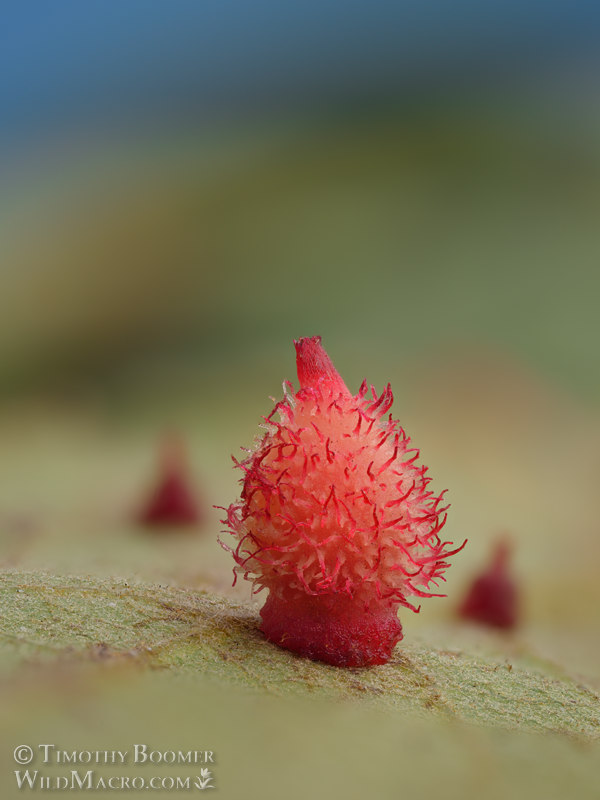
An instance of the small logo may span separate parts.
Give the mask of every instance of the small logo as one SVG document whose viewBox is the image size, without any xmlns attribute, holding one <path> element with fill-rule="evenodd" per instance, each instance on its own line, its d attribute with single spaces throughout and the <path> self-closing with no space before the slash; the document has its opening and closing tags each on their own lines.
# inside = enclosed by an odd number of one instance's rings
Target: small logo
<svg viewBox="0 0 600 800">
<path fill-rule="evenodd" d="M 212 775 L 211 771 L 203 767 L 200 771 L 200 776 L 197 776 L 194 782 L 197 789 L 202 790 L 209 788 L 216 788 L 211 783 L 212 779 Z"/>
</svg>

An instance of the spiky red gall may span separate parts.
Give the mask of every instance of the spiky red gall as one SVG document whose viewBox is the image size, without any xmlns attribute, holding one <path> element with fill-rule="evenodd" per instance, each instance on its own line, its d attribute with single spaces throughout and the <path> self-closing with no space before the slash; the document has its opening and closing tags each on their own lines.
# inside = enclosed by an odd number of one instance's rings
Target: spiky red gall
<svg viewBox="0 0 600 800">
<path fill-rule="evenodd" d="M 163 442 L 159 458 L 158 475 L 155 483 L 139 514 L 139 522 L 146 526 L 156 528 L 166 528 L 194 526 L 201 521 L 201 514 L 197 498 L 192 486 L 184 446 L 180 439 L 171 436 Z"/>
<path fill-rule="evenodd" d="M 459 615 L 463 618 L 490 627 L 507 630 L 515 628 L 519 619 L 519 595 L 517 583 L 510 572 L 509 564 L 511 556 L 512 547 L 508 539 L 504 538 L 496 542 L 492 555 L 491 564 L 478 576 L 474 579 L 462 604 L 459 609 Z"/>
<path fill-rule="evenodd" d="M 386 663 L 403 632 L 397 614 L 399 605 L 418 611 L 409 597 L 429 597 L 448 566 L 447 558 L 459 551 L 439 537 L 447 517 L 442 494 L 436 496 L 430 489 L 427 468 L 417 463 L 419 455 L 402 428 L 388 413 L 394 399 L 389 385 L 379 395 L 364 382 L 355 396 L 350 392 L 322 346 L 320 336 L 295 341 L 299 390 L 284 382 L 284 397 L 265 419 L 267 432 L 238 466 L 243 471 L 241 500 L 228 507 L 225 523 L 238 544 L 230 548 L 236 562 L 235 571 L 253 582 L 255 592 L 266 588 L 269 594 L 261 613 L 261 629 L 268 640 L 301 655 L 335 665 L 353 667 Z"/>
</svg>

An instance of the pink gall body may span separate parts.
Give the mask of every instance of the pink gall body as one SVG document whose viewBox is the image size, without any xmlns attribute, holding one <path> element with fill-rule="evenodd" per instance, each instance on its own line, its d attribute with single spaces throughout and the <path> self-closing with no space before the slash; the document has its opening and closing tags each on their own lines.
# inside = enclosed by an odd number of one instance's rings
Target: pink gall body
<svg viewBox="0 0 600 800">
<path fill-rule="evenodd" d="M 285 384 L 285 396 L 266 419 L 267 433 L 243 462 L 236 465 L 244 472 L 241 500 L 229 507 L 225 522 L 238 543 L 232 549 L 237 572 L 253 581 L 256 591 L 266 588 L 270 594 L 261 612 L 263 633 L 270 641 L 305 656 L 339 666 L 364 666 L 385 663 L 403 633 L 397 614 L 399 605 L 418 611 L 409 598 L 434 596 L 429 587 L 436 586 L 449 564 L 446 559 L 458 551 L 439 537 L 447 517 L 442 495 L 433 495 L 426 467 L 417 464 L 419 453 L 398 423 L 388 413 L 394 399 L 389 384 L 379 396 L 363 382 L 357 395 L 352 395 L 323 348 L 319 336 L 296 341 L 299 391 Z"/>
</svg>

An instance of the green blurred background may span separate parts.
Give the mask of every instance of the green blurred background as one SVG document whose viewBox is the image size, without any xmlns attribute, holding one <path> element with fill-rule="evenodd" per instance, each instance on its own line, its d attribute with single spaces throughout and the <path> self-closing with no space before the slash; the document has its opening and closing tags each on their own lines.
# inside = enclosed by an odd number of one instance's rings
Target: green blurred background
<svg viewBox="0 0 600 800">
<path fill-rule="evenodd" d="M 449 621 L 471 575 L 487 561 L 492 540 L 504 531 L 512 536 L 529 646 L 589 681 L 600 682 L 597 489 L 600 472 L 600 394 L 598 300 L 600 293 L 600 110 L 597 93 L 598 12 L 583 4 L 508 3 L 485 11 L 474 7 L 354 5 L 347 9 L 331 1 L 303 9 L 211 4 L 56 4 L 55 11 L 14 6 L 6 15 L 2 78 L 6 119 L 0 142 L 0 304 L 0 563 L 28 569 L 117 575 L 213 589 L 249 600 L 249 586 L 230 588 L 231 561 L 216 543 L 219 513 L 239 492 L 229 455 L 250 444 L 285 379 L 295 379 L 293 338 L 319 334 L 350 388 L 356 390 L 364 377 L 380 389 L 389 379 L 396 396 L 394 411 L 430 466 L 435 488 L 450 490 L 449 539 L 470 541 L 447 575 L 450 600 L 425 603 L 420 617 L 402 619 L 408 636 Z M 162 540 L 144 538 L 131 522 L 153 476 L 161 436 L 174 429 L 185 439 L 206 521 L 196 535 Z"/>
</svg>

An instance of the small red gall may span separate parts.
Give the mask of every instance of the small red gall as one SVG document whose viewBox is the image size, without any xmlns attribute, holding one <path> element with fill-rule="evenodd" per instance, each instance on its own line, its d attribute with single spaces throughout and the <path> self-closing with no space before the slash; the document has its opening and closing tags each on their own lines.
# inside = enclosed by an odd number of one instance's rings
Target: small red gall
<svg viewBox="0 0 600 800">
<path fill-rule="evenodd" d="M 155 528 L 167 528 L 193 526 L 201 522 L 201 515 L 196 496 L 192 488 L 183 444 L 177 438 L 171 437 L 163 444 L 159 462 L 159 473 L 155 484 L 138 517 L 142 525 Z"/>
<path fill-rule="evenodd" d="M 460 550 L 439 537 L 447 517 L 442 494 L 437 496 L 430 490 L 426 467 L 418 465 L 419 452 L 389 412 L 394 399 L 389 385 L 379 395 L 364 382 L 355 396 L 351 394 L 321 344 L 320 336 L 295 341 L 299 390 L 284 382 L 284 397 L 265 420 L 266 433 L 238 466 L 243 471 L 241 499 L 229 507 L 224 522 L 238 543 L 230 549 L 236 562 L 234 572 L 253 582 L 255 592 L 267 588 L 269 594 L 261 611 L 263 633 L 269 641 L 301 655 L 337 666 L 358 667 L 386 663 L 403 632 L 397 614 L 399 605 L 418 611 L 408 597 L 429 597 L 448 566 L 447 558 Z"/>
<path fill-rule="evenodd" d="M 459 616 L 467 620 L 498 629 L 509 630 L 517 626 L 519 618 L 519 595 L 517 585 L 510 573 L 509 566 L 512 549 L 510 542 L 506 539 L 501 539 L 495 545 L 490 566 L 477 577 L 473 581 L 462 604 L 459 609 Z"/>
</svg>

